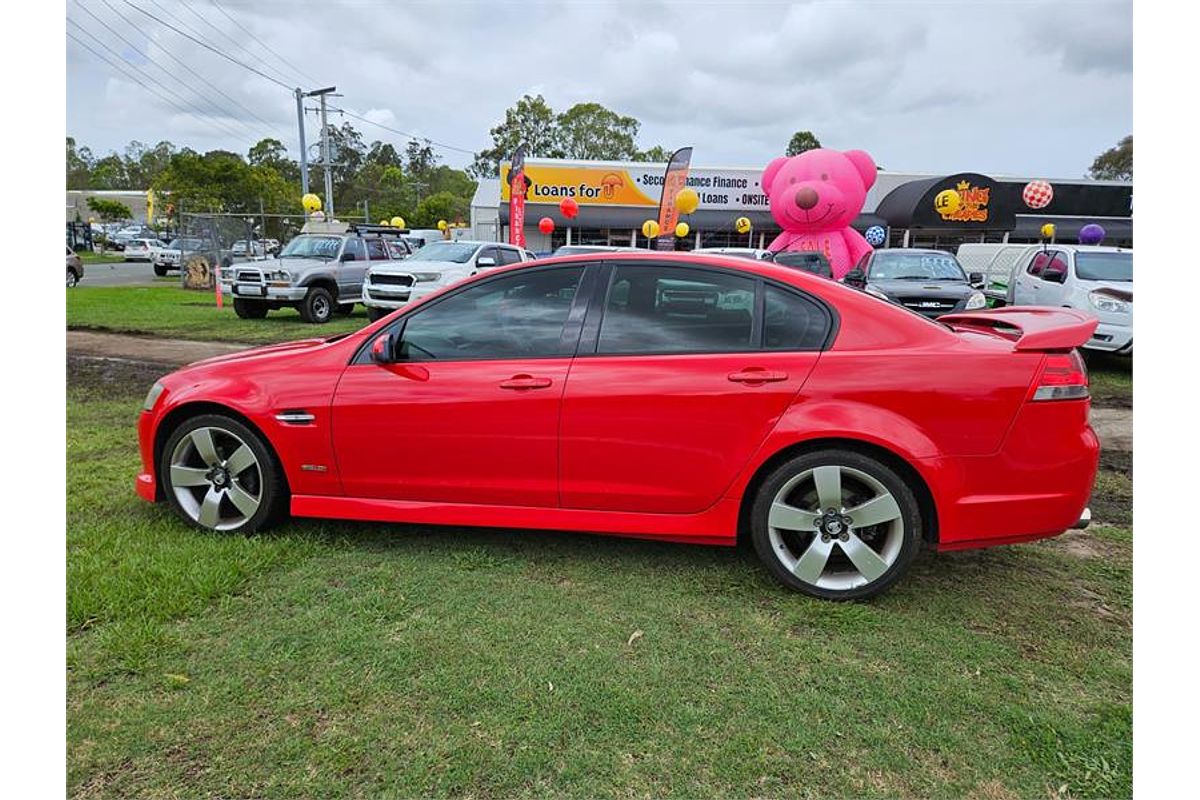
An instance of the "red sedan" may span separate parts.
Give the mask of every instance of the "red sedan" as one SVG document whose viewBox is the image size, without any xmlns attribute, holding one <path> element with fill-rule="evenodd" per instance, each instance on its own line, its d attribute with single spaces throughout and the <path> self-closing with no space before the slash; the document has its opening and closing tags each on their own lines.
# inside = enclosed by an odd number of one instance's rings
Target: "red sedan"
<svg viewBox="0 0 1200 800">
<path fill-rule="evenodd" d="M 412 523 L 579 530 L 692 543 L 731 545 L 748 536 L 770 572 L 789 587 L 823 598 L 850 599 L 876 595 L 903 575 L 923 543 L 944 551 L 1034 540 L 1085 524 L 1100 446 L 1090 425 L 1087 374 L 1075 348 L 1088 340 L 1097 321 L 1067 309 L 1014 308 L 944 316 L 937 322 L 818 276 L 762 261 L 646 251 L 565 257 L 487 271 L 404 308 L 356 333 L 273 346 L 199 362 L 163 378 L 150 391 L 138 426 L 143 469 L 135 485 L 146 500 L 167 500 L 187 522 L 217 531 L 252 532 L 284 515 Z"/>
</svg>

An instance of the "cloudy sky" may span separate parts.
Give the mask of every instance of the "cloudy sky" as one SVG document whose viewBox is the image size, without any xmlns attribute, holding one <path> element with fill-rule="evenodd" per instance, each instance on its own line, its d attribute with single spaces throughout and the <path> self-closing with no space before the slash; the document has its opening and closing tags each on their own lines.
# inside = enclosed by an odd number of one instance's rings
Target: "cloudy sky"
<svg viewBox="0 0 1200 800">
<path fill-rule="evenodd" d="M 523 93 L 542 94 L 555 110 L 593 100 L 642 121 L 639 145 L 695 146 L 694 165 L 758 166 L 782 153 L 793 130 L 812 129 L 827 147 L 867 149 L 887 170 L 949 173 L 958 170 L 1065 178 L 1082 176 L 1095 156 L 1132 130 L 1132 15 L 1130 2 L 757 2 L 561 2 L 550 4 L 483 2 L 430 3 L 275 0 L 67 0 L 67 133 L 99 154 L 122 149 L 131 139 L 242 151 L 264 136 L 278 137 L 297 154 L 296 100 L 285 87 L 337 85 L 344 109 L 395 130 L 436 140 L 444 163 L 464 167 L 474 151 L 491 144 L 488 131 Z M 404 135 L 351 119 L 367 138 L 404 144 Z M 169 25 L 280 81 L 263 78 L 171 30 Z M 316 119 L 309 116 L 309 142 L 315 139 Z"/>
</svg>

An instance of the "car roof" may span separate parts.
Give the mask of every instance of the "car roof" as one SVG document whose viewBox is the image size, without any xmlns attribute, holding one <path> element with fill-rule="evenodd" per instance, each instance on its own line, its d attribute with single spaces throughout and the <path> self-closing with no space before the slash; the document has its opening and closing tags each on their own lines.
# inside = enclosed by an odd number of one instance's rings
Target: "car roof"
<svg viewBox="0 0 1200 800">
<path fill-rule="evenodd" d="M 908 253 L 933 254 L 953 256 L 954 254 L 944 250 L 929 248 L 880 248 L 873 251 L 877 254 L 884 253 Z"/>
<path fill-rule="evenodd" d="M 1081 252 L 1116 253 L 1132 253 L 1133 249 L 1114 246 L 1094 245 L 1066 244 L 1051 244 L 1046 247 L 1053 247 L 1057 249 L 1064 249 Z M 1033 247 L 1038 247 L 1041 245 L 1030 245 Z"/>
</svg>

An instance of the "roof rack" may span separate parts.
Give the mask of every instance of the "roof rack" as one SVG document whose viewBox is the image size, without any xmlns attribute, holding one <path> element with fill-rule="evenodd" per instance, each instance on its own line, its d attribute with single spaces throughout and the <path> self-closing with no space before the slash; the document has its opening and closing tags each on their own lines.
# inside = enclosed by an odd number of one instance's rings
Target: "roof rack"
<svg viewBox="0 0 1200 800">
<path fill-rule="evenodd" d="M 349 230 L 362 234 L 367 233 L 384 234 L 401 235 L 410 233 L 410 229 L 387 225 L 360 223 L 350 223 Z"/>
</svg>

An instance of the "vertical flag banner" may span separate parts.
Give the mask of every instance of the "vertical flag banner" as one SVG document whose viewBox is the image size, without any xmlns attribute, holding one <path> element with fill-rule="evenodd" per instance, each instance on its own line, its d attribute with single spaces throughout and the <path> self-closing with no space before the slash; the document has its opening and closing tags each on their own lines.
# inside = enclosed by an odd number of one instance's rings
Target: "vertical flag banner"
<svg viewBox="0 0 1200 800">
<path fill-rule="evenodd" d="M 153 189 L 149 189 L 146 194 L 147 204 L 146 221 L 148 226 L 154 226 L 154 215 L 155 197 Z"/>
<path fill-rule="evenodd" d="M 659 207 L 658 223 L 660 232 L 655 241 L 655 250 L 675 250 L 675 232 L 679 216 L 679 212 L 675 203 L 677 194 L 685 187 L 693 148 L 685 147 L 676 151 L 670 158 L 665 175 L 663 189 Z"/>
<path fill-rule="evenodd" d="M 525 203 L 527 184 L 524 172 L 525 150 L 525 144 L 520 144 L 513 155 L 512 163 L 508 177 L 510 188 L 510 227 L 509 243 L 522 248 L 525 247 L 524 223 Z"/>
</svg>

